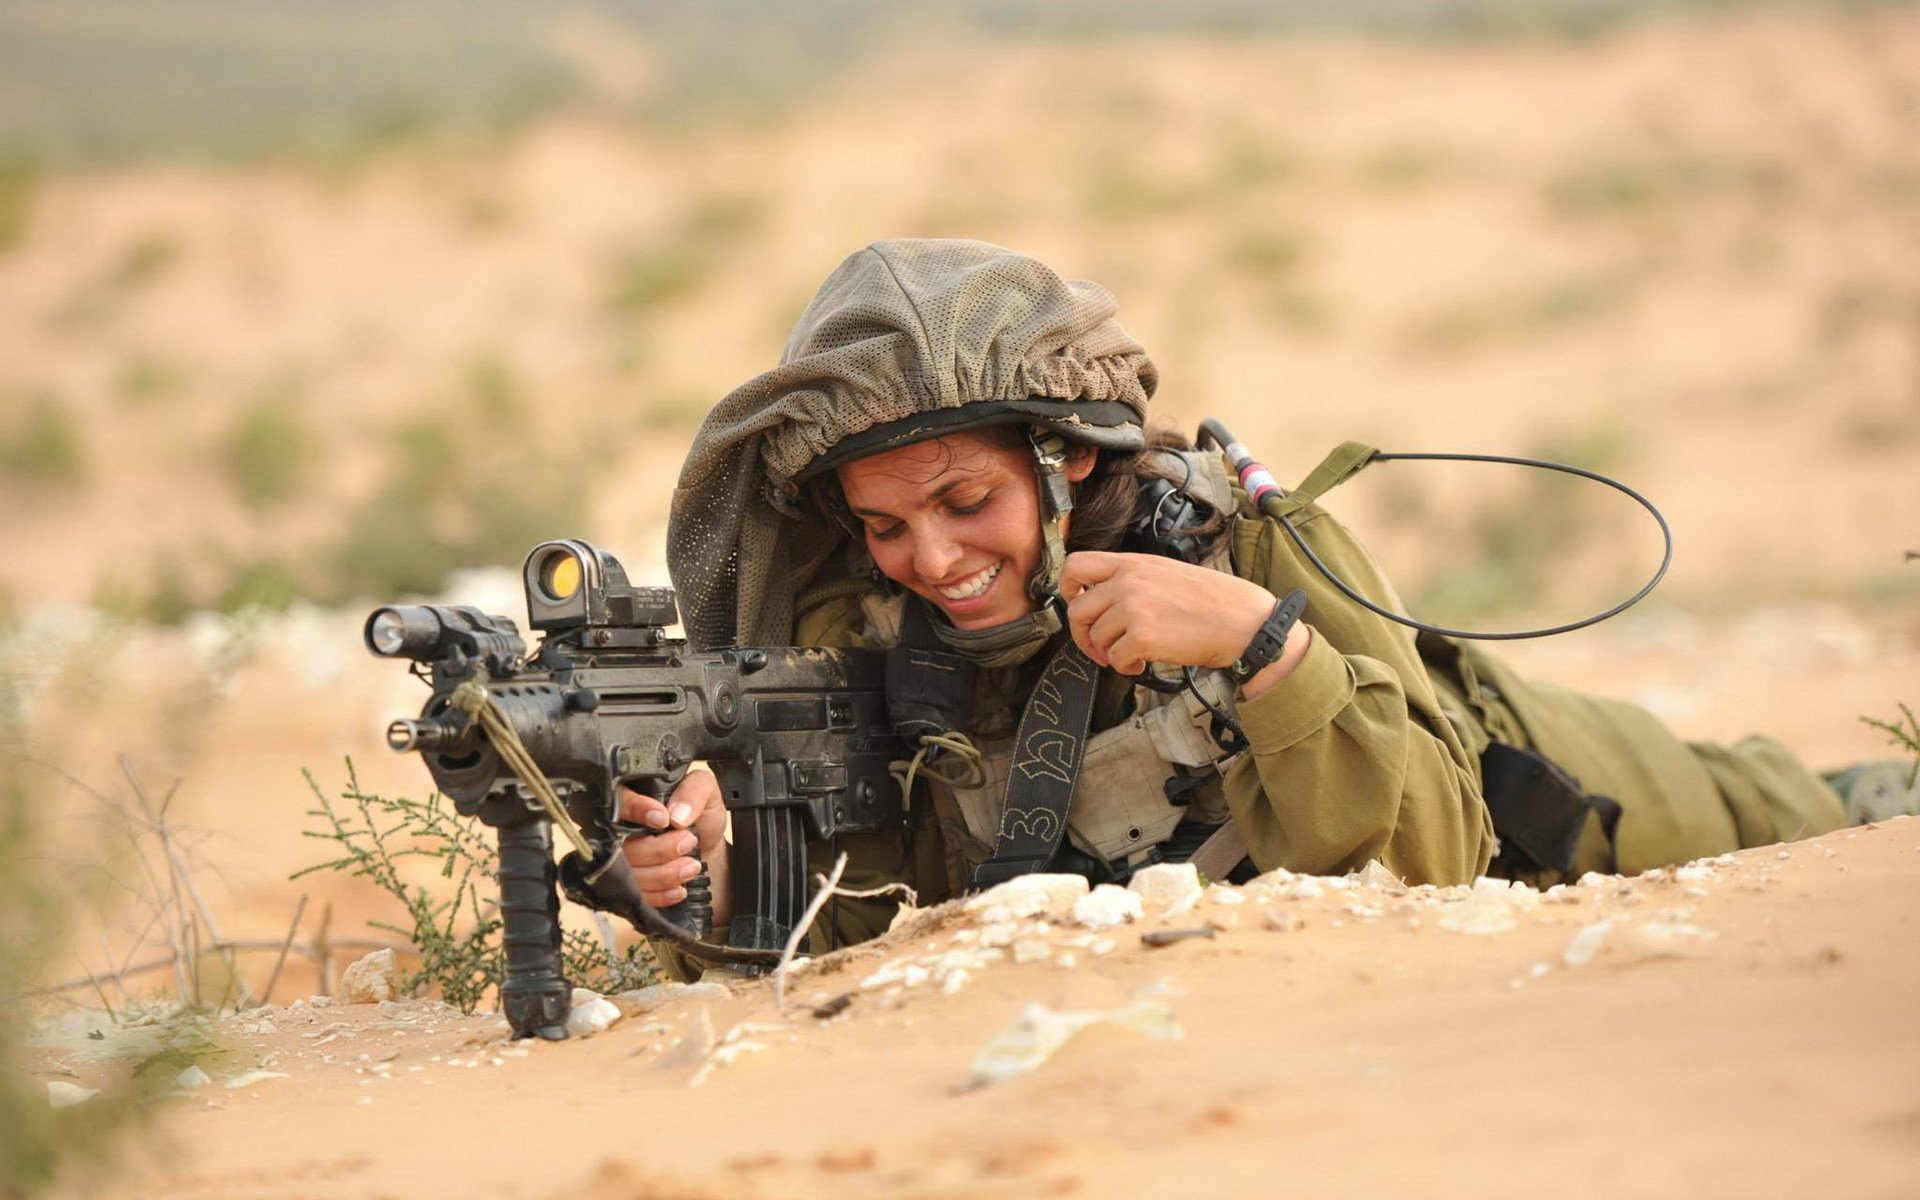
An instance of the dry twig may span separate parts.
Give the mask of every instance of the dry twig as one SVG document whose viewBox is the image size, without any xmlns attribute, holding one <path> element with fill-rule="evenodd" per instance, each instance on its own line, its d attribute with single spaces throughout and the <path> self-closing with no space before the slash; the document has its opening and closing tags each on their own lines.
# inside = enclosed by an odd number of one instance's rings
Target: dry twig
<svg viewBox="0 0 1920 1200">
<path fill-rule="evenodd" d="M 829 899 L 835 896 L 851 898 L 867 898 L 896 893 L 904 894 L 910 907 L 917 904 L 917 892 L 905 883 L 893 883 L 870 889 L 854 890 L 840 889 L 838 885 L 849 858 L 844 852 L 839 855 L 831 872 L 826 876 L 816 876 L 820 887 L 790 934 L 775 972 L 775 988 L 776 1010 L 782 1014 L 786 1012 L 785 982 L 798 946 Z"/>
</svg>

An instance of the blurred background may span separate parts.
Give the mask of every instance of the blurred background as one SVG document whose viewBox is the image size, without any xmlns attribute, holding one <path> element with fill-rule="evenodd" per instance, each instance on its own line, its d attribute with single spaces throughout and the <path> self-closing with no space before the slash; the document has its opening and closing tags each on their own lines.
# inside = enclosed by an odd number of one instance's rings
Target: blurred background
<svg viewBox="0 0 1920 1200">
<path fill-rule="evenodd" d="M 419 685 L 361 650 L 358 625 L 371 603 L 429 595 L 523 616 L 514 569 L 536 539 L 582 535 L 623 556 L 635 578 L 664 583 L 664 515 L 682 451 L 710 403 L 773 362 L 801 305 L 842 256 L 880 236 L 965 236 L 1003 243 L 1109 287 L 1161 368 L 1160 416 L 1182 430 L 1217 415 L 1289 482 L 1350 437 L 1390 449 L 1539 454 L 1615 474 L 1651 495 L 1675 525 L 1677 563 L 1656 597 L 1616 623 L 1513 652 L 1539 674 L 1646 702 L 1689 736 L 1729 739 L 1762 727 L 1823 765 L 1890 751 L 1859 716 L 1891 717 L 1920 674 L 1920 12 L 1913 4 L 1487 0 L 716 2 L 473 0 L 0 0 L 0 719 L 11 776 L 50 812 L 87 813 L 135 779 L 176 801 L 232 932 L 279 936 L 305 892 L 359 917 L 353 884 L 287 873 L 325 856 L 299 837 L 317 787 L 336 792 L 350 754 L 368 787 L 424 793 L 425 772 L 380 748 L 383 723 L 418 707 Z M 1402 464 L 1372 469 L 1332 497 L 1427 618 L 1490 629 L 1569 619 L 1627 594 L 1659 558 L 1649 519 L 1618 496 L 1498 468 Z"/>
</svg>

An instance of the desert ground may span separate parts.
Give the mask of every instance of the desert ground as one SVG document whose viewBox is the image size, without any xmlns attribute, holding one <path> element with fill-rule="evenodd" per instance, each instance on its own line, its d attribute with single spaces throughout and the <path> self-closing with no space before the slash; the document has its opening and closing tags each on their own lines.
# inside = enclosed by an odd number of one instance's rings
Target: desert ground
<svg viewBox="0 0 1920 1200">
<path fill-rule="evenodd" d="M 385 722 L 418 709 L 420 684 L 360 648 L 372 604 L 423 596 L 520 616 L 518 557 L 538 538 L 581 535 L 622 555 L 635 578 L 665 583 L 664 514 L 679 460 L 707 404 L 771 362 L 812 288 L 846 252 L 883 235 L 971 236 L 1018 247 L 1111 288 L 1164 378 L 1156 409 L 1179 429 L 1218 415 L 1288 482 L 1349 437 L 1390 449 L 1539 454 L 1615 474 L 1655 500 L 1675 530 L 1674 568 L 1650 601 L 1606 625 L 1508 651 L 1536 675 L 1643 703 L 1691 739 L 1769 732 L 1821 768 L 1897 753 L 1881 729 L 1920 686 L 1920 18 L 1910 6 L 1757 7 L 1635 20 L 1580 38 L 1365 39 L 1354 35 L 917 38 L 753 113 L 639 121 L 619 106 L 661 73 L 657 49 L 581 14 L 552 35 L 593 88 L 582 101 L 483 138 L 416 129 L 343 155 L 52 164 L 0 180 L 0 707 L 9 774 L 50 826 L 78 886 L 71 944 L 39 982 L 64 987 L 26 1064 L 36 1082 L 99 1083 L 103 1052 L 143 1036 L 101 1014 L 174 989 L 170 971 L 113 973 L 159 955 L 151 887 L 111 871 L 139 793 L 158 804 L 224 938 L 248 942 L 237 969 L 262 991 L 281 942 L 342 941 L 327 969 L 290 953 L 263 1009 L 219 1018 L 204 1085 L 166 1106 L 126 1174 L 74 1188 L 162 1196 L 959 1196 L 1230 1191 L 1906 1196 L 1920 1192 L 1920 820 L 1840 832 L 1665 878 L 1598 882 L 1551 899 L 1270 886 L 1097 933 L 1057 920 L 958 988 L 859 986 L 888 962 L 948 953 L 993 922 L 962 914 L 799 973 L 785 1013 L 765 981 L 667 998 L 587 1039 L 508 1046 L 497 1017 L 418 1000 L 316 1004 L 395 904 L 363 879 L 296 872 L 329 856 L 310 811 L 354 772 L 368 792 L 422 796 L 425 772 L 381 744 Z M 1491 629 L 1567 620 L 1629 593 L 1660 555 L 1645 514 L 1616 497 L 1485 468 L 1385 464 L 1331 497 L 1427 617 Z M 1030 1004 L 1095 1014 L 1146 1004 L 1164 1041 L 1124 1022 L 1093 1024 L 1024 1076 L 962 1092 L 978 1052 Z M 1141 932 L 1206 926 L 1216 935 L 1149 948 Z M 1570 966 L 1575 937 L 1606 921 L 1596 955 Z M 830 1019 L 807 1007 L 853 994 Z"/>
<path fill-rule="evenodd" d="M 140 1195 L 204 1199 L 274 1196 L 698 1197 L 1083 1195 L 1348 1193 L 1526 1196 L 1550 1173 L 1555 1191 L 1573 1195 L 1909 1196 L 1920 1173 L 1920 1040 L 1912 1031 L 1912 998 L 1920 992 L 1920 819 L 1901 819 L 1626 880 L 1600 876 L 1546 895 L 1501 887 L 1408 890 L 1392 882 L 1267 877 L 1241 888 L 1213 888 L 1183 913 L 1149 899 L 1140 920 L 1092 931 L 1067 920 L 948 910 L 793 974 L 781 1008 L 766 981 L 630 994 L 611 1029 L 559 1043 L 508 1041 L 503 1020 L 422 1001 L 344 1004 L 304 999 L 220 1021 L 222 1053 L 167 1119 L 168 1152 L 141 1171 Z M 56 1059 L 84 1082 L 90 1043 L 80 1038 Z M 1045 1027 L 1095 1017 L 1053 1049 Z M 1146 939 L 1168 929 L 1209 934 L 1154 947 Z"/>
</svg>

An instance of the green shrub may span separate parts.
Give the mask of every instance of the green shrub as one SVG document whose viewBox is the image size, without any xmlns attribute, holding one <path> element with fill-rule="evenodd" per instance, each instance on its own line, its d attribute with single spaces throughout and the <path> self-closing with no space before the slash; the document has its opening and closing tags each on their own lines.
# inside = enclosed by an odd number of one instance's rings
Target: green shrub
<svg viewBox="0 0 1920 1200">
<path fill-rule="evenodd" d="M 86 466 L 82 431 L 66 405 L 53 392 L 42 390 L 29 403 L 23 419 L 8 439 L 0 445 L 0 467 L 8 479 L 33 486 L 69 488 L 82 481 Z"/>
<path fill-rule="evenodd" d="M 1449 166 L 1448 152 L 1439 145 L 1415 142 L 1400 142 L 1385 147 L 1365 157 L 1358 167 L 1359 180 L 1367 187 L 1384 193 L 1406 193 L 1433 183 L 1443 175 Z"/>
<path fill-rule="evenodd" d="M 25 234 L 39 190 L 42 173 L 38 162 L 33 158 L 15 153 L 0 155 L 0 254 L 18 244 Z"/>
<path fill-rule="evenodd" d="M 186 386 L 186 373 L 180 365 L 163 357 L 147 353 L 135 353 L 120 365 L 114 381 L 114 390 L 121 399 L 137 405 L 177 396 Z"/>
<path fill-rule="evenodd" d="M 337 871 L 368 880 L 401 905 L 404 920 L 368 922 L 407 941 L 417 950 L 421 962 L 405 984 L 410 994 L 432 993 L 469 1013 L 495 993 L 505 974 L 497 902 L 497 853 L 490 829 L 460 815 L 437 793 L 423 802 L 364 793 L 350 759 L 346 764 L 347 780 L 337 807 L 308 772 L 305 777 L 320 807 L 308 811 L 321 825 L 302 834 L 329 843 L 339 856 L 296 872 L 295 879 L 320 871 Z M 616 954 L 590 936 L 567 930 L 562 947 L 563 968 L 571 981 L 605 993 L 639 987 L 657 980 L 657 969 L 644 943 L 635 942 Z M 438 888 L 407 882 L 402 865 L 412 858 L 438 863 Z"/>
<path fill-rule="evenodd" d="M 125 247 L 110 266 L 104 280 L 105 290 L 111 293 L 136 290 L 155 282 L 176 264 L 181 254 L 180 243 L 170 235 L 156 232 L 143 235 Z"/>
<path fill-rule="evenodd" d="M 693 293 L 706 279 L 707 263 L 705 255 L 683 245 L 668 244 L 627 250 L 616 261 L 607 303 L 616 312 L 627 316 L 642 315 Z"/>
<path fill-rule="evenodd" d="M 17 777 L 0 778 L 0 1196 L 25 1199 L 109 1170 L 128 1137 L 154 1113 L 155 1091 L 168 1080 L 163 1072 L 130 1073 L 122 1063 L 96 1096 L 74 1107 L 52 1108 L 45 1081 L 30 1070 L 26 1042 L 34 1021 L 33 990 L 51 983 L 50 972 L 71 962 L 67 933 L 76 890 L 71 867 L 55 859 L 39 814 L 46 812 Z"/>
<path fill-rule="evenodd" d="M 262 608 L 275 611 L 284 610 L 303 595 L 304 587 L 298 575 L 282 561 L 264 559 L 235 564 L 214 602 L 216 608 L 225 613 L 235 613 L 250 608 Z"/>
<path fill-rule="evenodd" d="M 269 395 L 248 406 L 240 415 L 228 439 L 225 457 L 229 479 L 237 495 L 249 509 L 260 510 L 281 505 L 299 495 L 307 482 L 315 454 L 314 442 L 286 398 Z"/>
<path fill-rule="evenodd" d="M 1594 535 L 1596 506 L 1604 500 L 1601 485 L 1546 471 L 1528 470 L 1517 494 L 1501 496 L 1482 505 L 1467 521 L 1457 549 L 1433 575 L 1413 589 L 1411 602 L 1416 613 L 1431 613 L 1442 625 L 1464 620 L 1473 625 L 1479 618 L 1513 611 L 1553 594 L 1556 569 Z M 1548 437 L 1527 449 L 1525 456 L 1609 473 L 1629 462 L 1637 444 L 1630 428 L 1604 420 L 1573 432 Z"/>
<path fill-rule="evenodd" d="M 1899 715 L 1891 721 L 1865 716 L 1860 717 L 1862 722 L 1886 734 L 1890 743 L 1900 750 L 1914 757 L 1914 763 L 1907 787 L 1912 788 L 1920 779 L 1920 721 L 1910 706 L 1902 702 L 1898 705 Z"/>
<path fill-rule="evenodd" d="M 1290 274 L 1298 268 L 1306 257 L 1307 239 L 1298 231 L 1261 228 L 1245 232 L 1233 239 L 1226 248 L 1224 258 L 1227 265 L 1233 269 L 1252 276 L 1265 278 Z"/>
<path fill-rule="evenodd" d="M 1600 157 L 1577 163 L 1554 176 L 1545 187 L 1548 208 L 1559 216 L 1577 219 L 1635 216 L 1650 212 L 1667 200 L 1670 187 L 1657 169 L 1646 162 L 1610 157 Z"/>
<path fill-rule="evenodd" d="M 468 385 L 473 399 L 475 416 L 496 433 L 518 430 L 524 415 L 524 386 L 517 373 L 509 363 L 493 354 L 477 357 L 468 367 Z"/>
<path fill-rule="evenodd" d="M 458 567 L 517 564 L 536 541 L 577 532 L 585 516 L 587 495 L 574 473 L 557 469 L 525 443 L 501 443 L 482 422 L 420 420 L 397 429 L 386 482 L 349 513 L 344 530 L 324 558 L 328 563 L 330 584 L 322 594 L 334 602 L 369 598 L 381 600 L 437 591 L 448 573 Z"/>
</svg>

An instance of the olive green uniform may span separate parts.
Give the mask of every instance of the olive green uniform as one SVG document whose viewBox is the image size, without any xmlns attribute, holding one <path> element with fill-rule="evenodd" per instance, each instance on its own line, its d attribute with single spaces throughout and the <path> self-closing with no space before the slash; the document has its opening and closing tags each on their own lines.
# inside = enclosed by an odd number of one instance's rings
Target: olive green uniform
<svg viewBox="0 0 1920 1200">
<path fill-rule="evenodd" d="M 1523 680 L 1478 645 L 1413 632 L 1369 613 L 1338 593 L 1302 556 L 1276 521 L 1244 514 L 1233 519 L 1231 542 L 1233 570 L 1279 594 L 1295 586 L 1308 592 L 1313 641 L 1292 675 L 1237 708 L 1251 746 L 1225 780 L 1228 802 L 1256 868 L 1339 875 L 1376 859 L 1410 883 L 1461 884 L 1486 871 L 1498 845 L 1480 790 L 1479 754 L 1492 739 L 1538 751 L 1575 777 L 1585 791 L 1614 797 L 1624 810 L 1611 842 L 1595 817 L 1583 833 L 1572 873 L 1616 869 L 1626 874 L 1746 847 L 1823 833 L 1845 823 L 1840 797 L 1776 743 L 1755 736 L 1731 748 L 1683 742 L 1641 707 Z M 814 848 L 812 870 L 825 872 L 838 852 L 850 855 L 843 885 L 854 890 L 904 880 L 926 906 L 952 895 L 953 856 L 976 864 L 985 848 L 970 838 L 963 855 L 952 855 L 956 824 L 926 814 L 910 834 L 848 837 Z M 1336 519 L 1310 504 L 1295 519 L 1296 527 L 1334 571 L 1375 602 L 1398 605 L 1393 590 L 1365 550 Z M 799 644 L 872 645 L 857 599 L 841 597 L 802 613 L 796 631 Z M 864 940 L 885 931 L 894 902 L 837 900 L 815 928 L 816 946 Z M 1097 705 L 1096 727 L 1118 721 L 1125 704 Z M 1557 873 L 1527 876 L 1539 887 L 1561 881 Z"/>
<path fill-rule="evenodd" d="M 790 637 L 797 645 L 854 646 L 877 641 L 861 598 L 844 594 L 809 607 L 795 593 L 805 574 L 849 540 L 810 482 L 847 458 L 943 434 L 1008 421 L 1107 453 L 1141 453 L 1158 368 L 1117 321 L 1117 301 L 1096 283 L 1065 279 L 1032 258 L 981 242 L 892 238 L 857 251 L 836 268 L 802 314 L 777 366 L 738 387 L 710 411 L 682 469 L 669 520 L 668 554 L 689 638 L 700 647 L 767 644 Z M 1582 794 L 1610 796 L 1624 810 L 1611 840 L 1597 819 L 1583 832 L 1572 869 L 1634 870 L 1834 828 L 1844 821 L 1840 799 L 1774 744 L 1752 739 L 1731 750 L 1683 744 L 1642 709 L 1523 682 L 1477 647 L 1422 637 L 1353 605 L 1304 560 L 1282 530 L 1234 491 L 1230 569 L 1277 593 L 1303 588 L 1314 640 L 1292 675 L 1237 709 L 1252 749 L 1232 763 L 1220 789 L 1256 867 L 1335 874 L 1378 860 L 1410 882 L 1462 883 L 1487 870 L 1498 848 L 1482 787 L 1480 753 L 1491 740 L 1539 751 L 1575 777 Z M 947 897 L 990 849 L 955 818 L 956 794 L 940 785 L 902 834 L 846 836 L 812 851 L 814 870 L 827 870 L 836 851 L 849 854 L 848 888 L 908 882 L 924 905 Z M 1363 548 L 1331 517 L 1310 503 L 1296 505 L 1295 522 L 1319 556 L 1359 591 L 1394 609 L 1402 606 Z M 896 907 L 892 901 L 835 899 L 814 931 L 816 949 L 879 934 Z M 987 736 L 1019 709 L 1023 673 L 984 669 L 974 732 Z M 1119 725 L 1134 700 L 1126 681 L 1107 674 L 1094 706 L 1095 731 Z M 1061 517 L 1050 505 L 1039 526 L 1050 563 Z M 1333 457 L 1349 472 L 1365 459 Z M 1304 484 L 1295 502 L 1320 494 Z"/>
</svg>

